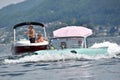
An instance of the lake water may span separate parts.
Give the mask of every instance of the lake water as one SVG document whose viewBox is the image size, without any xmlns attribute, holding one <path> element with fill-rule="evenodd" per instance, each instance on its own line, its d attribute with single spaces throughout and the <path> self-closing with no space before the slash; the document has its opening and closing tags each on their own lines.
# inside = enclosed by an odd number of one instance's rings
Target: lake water
<svg viewBox="0 0 120 80">
<path fill-rule="evenodd" d="M 105 56 L 105 55 L 96 56 L 92 57 L 91 56 L 74 54 L 66 53 L 68 55 L 57 55 L 59 54 L 52 55 L 48 54 L 42 55 L 29 55 L 21 57 L 12 56 L 10 49 L 11 45 L 10 44 L 6 45 L 0 45 L 0 80 L 120 80 L 120 37 L 105 37 L 101 38 L 93 38 L 89 39 L 89 46 L 95 47 L 100 46 L 108 46 L 109 55 Z M 64 59 L 59 60 L 59 57 L 61 57 Z M 69 60 L 68 58 L 69 56 Z M 94 43 L 96 44 L 93 44 Z"/>
</svg>

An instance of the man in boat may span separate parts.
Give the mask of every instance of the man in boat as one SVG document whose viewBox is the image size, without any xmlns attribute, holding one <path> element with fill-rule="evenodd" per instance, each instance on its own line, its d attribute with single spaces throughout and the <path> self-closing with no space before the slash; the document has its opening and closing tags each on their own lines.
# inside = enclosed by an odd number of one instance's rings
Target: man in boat
<svg viewBox="0 0 120 80">
<path fill-rule="evenodd" d="M 29 28 L 28 32 L 25 33 L 29 36 L 30 43 L 35 43 L 35 30 L 34 30 L 32 25 L 30 25 Z"/>
</svg>

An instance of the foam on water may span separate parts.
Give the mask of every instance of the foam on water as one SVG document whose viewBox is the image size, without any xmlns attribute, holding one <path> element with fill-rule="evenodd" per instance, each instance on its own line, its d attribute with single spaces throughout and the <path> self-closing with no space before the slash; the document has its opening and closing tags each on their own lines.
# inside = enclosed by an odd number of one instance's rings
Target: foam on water
<svg viewBox="0 0 120 80">
<path fill-rule="evenodd" d="M 119 54 L 120 54 L 120 46 L 115 43 L 108 42 L 104 42 L 102 43 L 96 43 L 92 46 L 90 48 L 106 47 L 108 47 L 108 55 L 104 55 L 90 56 L 82 54 L 67 53 L 63 54 L 49 53 L 37 55 L 29 55 L 16 59 L 5 59 L 4 62 L 5 64 L 10 63 L 20 63 L 31 62 L 46 61 L 59 61 L 70 60 L 74 59 L 72 60 L 78 60 L 85 59 L 89 60 L 90 59 L 91 60 L 96 59 L 94 60 L 106 58 L 118 57 L 120 57 L 116 55 Z"/>
<path fill-rule="evenodd" d="M 120 53 L 120 46 L 118 44 L 109 42 L 105 42 L 101 43 L 96 43 L 92 46 L 89 48 L 95 48 L 104 47 L 108 47 L 108 53 L 111 55 L 115 55 Z"/>
</svg>

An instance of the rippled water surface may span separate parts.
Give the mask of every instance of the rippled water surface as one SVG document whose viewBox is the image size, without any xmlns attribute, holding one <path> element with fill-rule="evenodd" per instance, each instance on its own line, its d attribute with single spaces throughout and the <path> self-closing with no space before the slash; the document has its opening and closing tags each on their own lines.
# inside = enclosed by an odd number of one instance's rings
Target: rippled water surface
<svg viewBox="0 0 120 80">
<path fill-rule="evenodd" d="M 65 58 L 60 60 L 59 60 L 58 55 L 52 55 L 52 56 L 48 54 L 44 55 L 29 55 L 21 57 L 13 57 L 11 54 L 10 49 L 10 45 L 1 45 L 0 52 L 0 80 L 120 80 L 120 50 L 119 41 L 120 39 L 118 39 L 118 42 L 106 42 L 110 44 L 109 52 L 110 52 L 109 56 L 103 56 L 105 55 L 92 57 L 90 56 L 83 55 L 79 55 L 73 54 L 75 55 L 69 54 L 70 55 L 71 55 L 69 59 L 64 59 L 69 56 L 67 55 L 60 55 Z M 107 43 L 102 42 L 103 44 L 98 43 L 98 45 L 102 45 Z M 40 60 L 41 56 L 43 57 L 42 61 Z M 58 59 L 54 61 L 54 58 Z M 80 57 L 75 57 L 75 56 L 79 56 Z M 113 39 L 112 39 L 113 41 L 115 40 Z M 93 45 L 96 46 L 96 45 L 97 44 Z M 92 43 L 92 40 L 91 41 Z M 74 57 L 71 57 L 72 56 Z"/>
</svg>

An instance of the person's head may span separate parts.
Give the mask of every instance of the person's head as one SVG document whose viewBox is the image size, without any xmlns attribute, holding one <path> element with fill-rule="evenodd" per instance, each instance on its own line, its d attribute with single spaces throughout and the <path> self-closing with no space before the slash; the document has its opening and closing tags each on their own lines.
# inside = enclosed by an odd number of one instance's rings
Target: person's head
<svg viewBox="0 0 120 80">
<path fill-rule="evenodd" d="M 31 25 L 30 24 L 29 29 L 33 29 L 33 26 Z"/>
<path fill-rule="evenodd" d="M 36 36 L 41 37 L 42 37 L 42 34 L 39 34 Z"/>
</svg>

